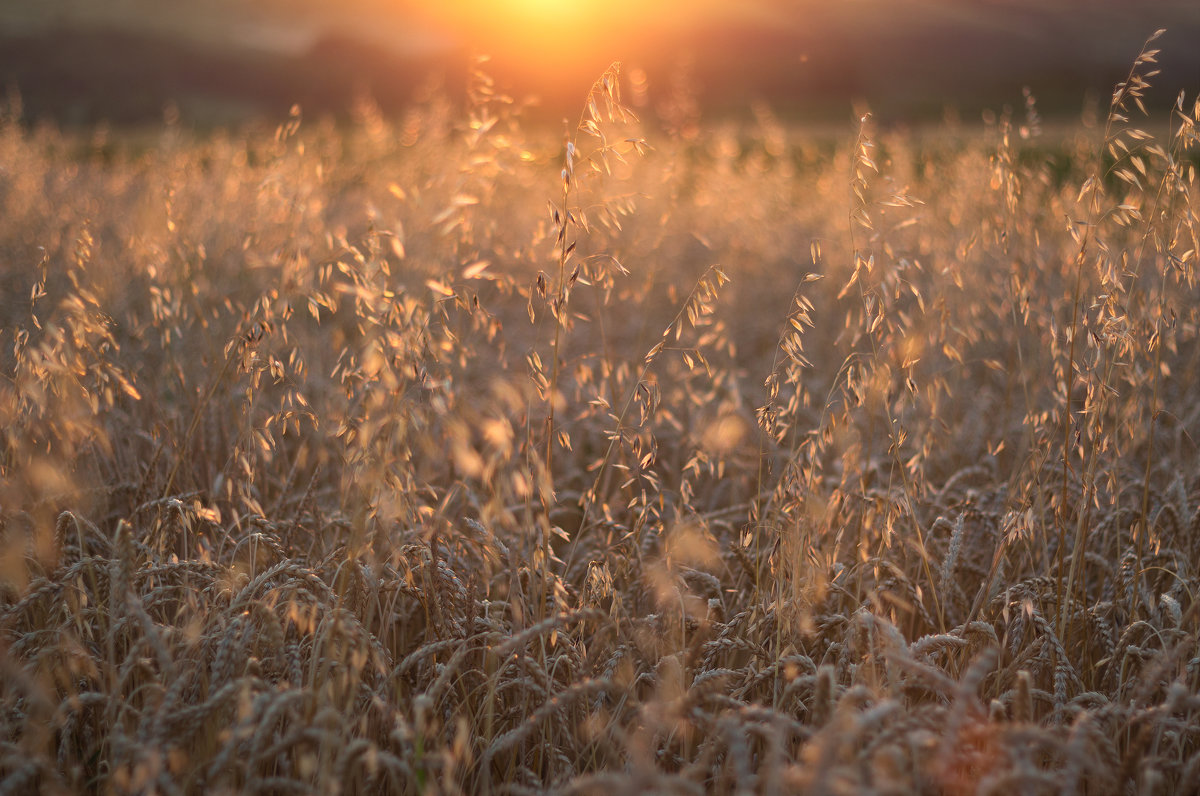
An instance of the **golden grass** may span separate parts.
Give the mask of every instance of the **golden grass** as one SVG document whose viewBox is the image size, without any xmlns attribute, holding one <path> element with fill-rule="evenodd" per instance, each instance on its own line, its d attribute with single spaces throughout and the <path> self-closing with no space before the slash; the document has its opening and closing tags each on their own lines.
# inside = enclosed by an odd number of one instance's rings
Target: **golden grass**
<svg viewBox="0 0 1200 796">
<path fill-rule="evenodd" d="M 1155 57 L 1146 50 L 1115 94 L 1105 128 L 1043 131 L 1031 96 L 1018 120 L 1005 111 L 984 132 L 927 136 L 878 133 L 866 116 L 856 136 L 836 145 L 802 135 L 758 108 L 754 124 L 699 130 L 687 95 L 659 113 L 674 136 L 638 120 L 623 103 L 615 70 L 599 78 L 565 143 L 525 129 L 518 108 L 477 71 L 465 111 L 434 96 L 395 124 L 366 107 L 351 130 L 292 118 L 278 129 L 194 138 L 172 125 L 148 148 L 97 146 L 8 121 L 0 128 L 0 429 L 0 793 L 604 793 L 614 791 L 777 793 L 1189 792 L 1200 780 L 1200 514 L 1196 147 L 1200 105 L 1143 120 L 1140 103 Z"/>
</svg>

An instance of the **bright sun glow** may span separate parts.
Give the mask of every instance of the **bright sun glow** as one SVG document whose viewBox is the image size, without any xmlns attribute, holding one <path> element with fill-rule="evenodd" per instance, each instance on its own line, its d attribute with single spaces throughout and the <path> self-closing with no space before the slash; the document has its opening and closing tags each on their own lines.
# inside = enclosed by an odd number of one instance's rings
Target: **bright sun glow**
<svg viewBox="0 0 1200 796">
<path fill-rule="evenodd" d="M 512 0 L 505 2 L 490 0 L 445 0 L 431 15 L 471 48 L 493 56 L 497 61 L 517 70 L 538 76 L 548 85 L 564 81 L 577 81 L 582 74 L 601 71 L 610 61 L 627 58 L 632 51 L 646 46 L 670 19 L 667 8 L 681 9 L 675 0 L 650 0 L 640 3 L 630 0 Z"/>
</svg>

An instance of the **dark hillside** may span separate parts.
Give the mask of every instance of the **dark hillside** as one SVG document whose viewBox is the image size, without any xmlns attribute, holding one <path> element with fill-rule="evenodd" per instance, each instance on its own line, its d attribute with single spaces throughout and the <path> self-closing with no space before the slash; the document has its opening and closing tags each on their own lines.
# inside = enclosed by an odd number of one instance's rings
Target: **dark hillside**
<svg viewBox="0 0 1200 796">
<path fill-rule="evenodd" d="M 278 115 L 297 102 L 310 112 L 345 112 L 357 97 L 368 93 L 387 110 L 396 110 L 408 100 L 414 87 L 440 65 L 405 59 L 381 47 L 341 37 L 325 37 L 300 56 L 287 56 L 247 49 L 221 48 L 115 30 L 60 29 L 38 35 L 0 37 L 0 83 L 20 91 L 25 114 L 31 118 L 49 118 L 72 124 L 87 124 L 102 120 L 118 123 L 135 123 L 159 118 L 166 104 L 178 103 L 188 115 L 242 116 L 257 113 Z"/>
</svg>

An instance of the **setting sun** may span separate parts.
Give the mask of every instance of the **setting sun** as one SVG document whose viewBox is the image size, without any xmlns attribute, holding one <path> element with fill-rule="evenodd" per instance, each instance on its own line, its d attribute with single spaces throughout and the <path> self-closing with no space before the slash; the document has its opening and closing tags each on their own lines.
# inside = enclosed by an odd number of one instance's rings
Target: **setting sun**
<svg viewBox="0 0 1200 796">
<path fill-rule="evenodd" d="M 641 45 L 662 17 L 651 9 L 637 9 L 631 0 L 581 0 L 577 2 L 562 2 L 558 0 L 521 0 L 503 4 L 474 0 L 450 0 L 431 13 L 435 22 L 472 49 L 491 55 L 504 67 L 527 74 L 536 73 L 551 86 L 558 80 L 573 80 L 582 72 L 595 72 L 611 60 L 622 57 L 633 47 Z"/>
</svg>

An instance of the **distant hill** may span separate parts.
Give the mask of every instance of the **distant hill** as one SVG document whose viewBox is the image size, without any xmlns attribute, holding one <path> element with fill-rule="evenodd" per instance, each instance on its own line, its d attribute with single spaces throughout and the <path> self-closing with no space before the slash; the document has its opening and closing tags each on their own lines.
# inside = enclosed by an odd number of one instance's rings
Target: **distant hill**
<svg viewBox="0 0 1200 796">
<path fill-rule="evenodd" d="M 164 106 L 176 104 L 195 121 L 230 121 L 256 114 L 281 115 L 295 102 L 316 113 L 344 113 L 363 94 L 373 97 L 386 111 L 399 110 L 431 72 L 453 68 L 452 60 L 407 58 L 374 44 L 338 36 L 321 37 L 307 51 L 294 55 L 231 46 L 223 47 L 111 29 L 65 28 L 24 35 L 0 37 L 0 86 L 18 89 L 27 118 L 48 118 L 69 124 L 90 124 L 102 120 L 120 124 L 139 123 L 162 117 Z"/>
<path fill-rule="evenodd" d="M 1200 3 L 1193 0 L 912 0 L 843 0 L 835 3 L 812 4 L 777 28 L 705 29 L 678 43 L 696 54 L 695 73 L 717 103 L 743 101 L 748 91 L 785 108 L 827 107 L 852 97 L 865 99 L 877 112 L 900 117 L 939 111 L 943 105 L 974 109 L 1021 101 L 1021 87 L 1030 86 L 1046 113 L 1077 114 L 1085 94 L 1105 100 L 1114 84 L 1124 78 L 1143 41 L 1160 26 L 1168 31 L 1158 42 L 1162 75 L 1155 77 L 1152 98 L 1160 104 L 1170 103 L 1181 88 L 1193 96 L 1200 90 Z"/>
</svg>

